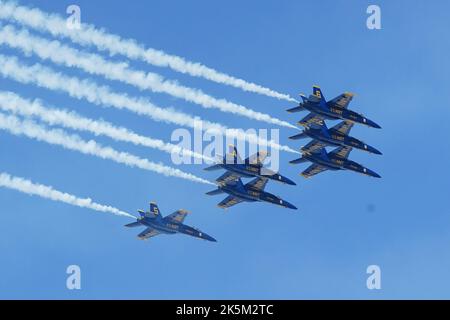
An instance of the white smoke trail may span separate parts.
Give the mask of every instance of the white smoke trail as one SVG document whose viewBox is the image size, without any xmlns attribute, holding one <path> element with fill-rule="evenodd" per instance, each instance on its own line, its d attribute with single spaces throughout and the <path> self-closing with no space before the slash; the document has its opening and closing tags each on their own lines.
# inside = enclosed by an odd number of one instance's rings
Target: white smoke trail
<svg viewBox="0 0 450 320">
<path fill-rule="evenodd" d="M 119 54 L 131 59 L 138 59 L 159 67 L 168 67 L 178 72 L 184 73 L 192 76 L 201 77 L 219 83 L 239 88 L 245 91 L 252 92 L 288 101 L 295 102 L 296 100 L 286 94 L 283 94 L 270 89 L 220 72 L 199 63 L 190 62 L 181 57 L 167 54 L 163 51 L 147 48 L 133 40 L 129 39 L 122 39 L 119 35 L 110 34 L 102 30 L 96 28 L 92 25 L 86 24 L 81 24 L 81 30 L 75 30 L 68 28 L 66 20 L 55 14 L 49 14 L 38 9 L 33 9 L 23 6 L 19 6 L 14 3 L 2 1 L 0 4 L 0 18 L 10 20 L 27 27 L 33 28 L 37 30 L 49 33 L 54 36 L 71 39 L 72 42 L 85 46 L 92 46 L 101 51 L 106 51 L 113 55 Z"/>
<path fill-rule="evenodd" d="M 58 145 L 64 148 L 80 152 L 84 154 L 92 155 L 104 159 L 108 159 L 132 167 L 137 167 L 145 170 L 152 171 L 167 176 L 171 176 L 180 178 L 195 182 L 214 185 L 214 184 L 206 180 L 180 170 L 150 161 L 125 152 L 120 152 L 110 147 L 104 147 L 93 140 L 87 141 L 82 140 L 78 135 L 70 135 L 64 131 L 59 129 L 48 129 L 30 120 L 21 120 L 14 116 L 8 116 L 0 113 L 0 128 L 12 134 L 19 136 L 23 135 L 36 140 L 45 142 L 54 145 Z"/>
<path fill-rule="evenodd" d="M 195 103 L 205 108 L 214 108 L 226 112 L 244 116 L 250 119 L 261 121 L 291 128 L 297 128 L 288 122 L 271 117 L 270 115 L 252 110 L 244 106 L 233 103 L 223 99 L 218 99 L 204 93 L 198 89 L 194 89 L 180 85 L 173 81 L 166 80 L 158 74 L 134 70 L 130 69 L 126 63 L 118 63 L 105 60 L 100 55 L 88 53 L 66 46 L 55 40 L 49 41 L 41 37 L 34 36 L 25 30 L 18 31 L 12 25 L 7 25 L 0 30 L 0 44 L 5 44 L 9 46 L 23 51 L 27 54 L 33 53 L 42 59 L 48 59 L 57 64 L 61 64 L 66 66 L 79 68 L 88 73 L 95 75 L 101 75 L 107 79 L 120 81 L 137 87 L 143 90 L 149 90 L 159 93 L 165 93 L 184 100 Z"/>
<path fill-rule="evenodd" d="M 0 187 L 2 187 L 18 191 L 31 195 L 36 195 L 48 199 L 61 202 L 80 207 L 87 208 L 97 211 L 116 214 L 115 215 L 135 218 L 133 215 L 110 206 L 102 205 L 92 201 L 90 198 L 79 198 L 73 195 L 56 190 L 53 187 L 34 183 L 31 181 L 23 178 L 11 176 L 7 173 L 2 172 L 0 175 Z"/>
<path fill-rule="evenodd" d="M 40 100 L 36 99 L 32 101 L 23 98 L 12 92 L 6 92 L 0 91 L 0 109 L 27 117 L 37 117 L 50 125 L 60 125 L 69 129 L 88 131 L 96 135 L 102 135 L 107 136 L 117 141 L 123 141 L 156 149 L 172 154 L 180 154 L 187 157 L 192 157 L 204 160 L 213 163 L 214 159 L 170 143 L 137 134 L 123 127 L 117 127 L 112 124 L 102 120 L 94 120 L 83 117 L 74 112 L 61 109 L 50 108 L 43 105 Z"/>
<path fill-rule="evenodd" d="M 77 99 L 84 99 L 93 104 L 129 110 L 138 114 L 147 116 L 157 121 L 162 121 L 192 128 L 198 128 L 198 124 L 201 123 L 202 128 L 209 131 L 212 134 L 218 134 L 226 135 L 241 140 L 256 144 L 268 146 L 274 149 L 281 150 L 293 153 L 299 153 L 289 147 L 280 145 L 272 141 L 268 141 L 254 134 L 246 134 L 236 129 L 230 129 L 220 124 L 211 122 L 171 109 L 166 109 L 155 106 L 148 99 L 130 97 L 124 93 L 118 93 L 112 92 L 110 88 L 106 86 L 99 86 L 94 82 L 87 80 L 81 80 L 75 77 L 66 76 L 51 69 L 38 64 L 31 66 L 27 66 L 19 61 L 14 57 L 5 56 L 0 54 L 0 75 L 25 84 L 33 84 L 51 90 L 62 91 Z"/>
</svg>

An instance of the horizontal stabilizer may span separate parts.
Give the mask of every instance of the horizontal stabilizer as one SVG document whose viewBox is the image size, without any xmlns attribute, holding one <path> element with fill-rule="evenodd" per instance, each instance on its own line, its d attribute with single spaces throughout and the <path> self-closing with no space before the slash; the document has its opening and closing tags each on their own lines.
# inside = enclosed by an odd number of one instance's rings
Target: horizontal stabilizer
<svg viewBox="0 0 450 320">
<path fill-rule="evenodd" d="M 131 227 L 129 228 L 134 227 L 138 227 L 143 225 L 139 222 L 131 222 L 133 223 L 126 224 L 125 227 Z"/>
<path fill-rule="evenodd" d="M 298 164 L 303 163 L 308 161 L 308 160 L 302 157 L 294 160 L 292 160 L 288 163 L 294 164 Z"/>
<path fill-rule="evenodd" d="M 208 195 L 217 195 L 223 193 L 223 191 L 219 189 L 215 189 L 217 190 L 212 190 L 212 191 L 205 193 Z"/>
<path fill-rule="evenodd" d="M 302 131 L 302 133 L 294 135 L 294 136 L 289 137 L 289 139 L 294 140 L 298 140 L 308 138 L 308 136 L 304 133 Z"/>
<path fill-rule="evenodd" d="M 217 164 L 204 168 L 204 170 L 209 171 L 213 171 L 218 170 L 222 168 L 220 164 Z"/>
<path fill-rule="evenodd" d="M 303 106 L 299 105 L 299 106 L 289 109 L 286 110 L 287 112 L 292 113 L 304 111 L 306 109 Z"/>
</svg>

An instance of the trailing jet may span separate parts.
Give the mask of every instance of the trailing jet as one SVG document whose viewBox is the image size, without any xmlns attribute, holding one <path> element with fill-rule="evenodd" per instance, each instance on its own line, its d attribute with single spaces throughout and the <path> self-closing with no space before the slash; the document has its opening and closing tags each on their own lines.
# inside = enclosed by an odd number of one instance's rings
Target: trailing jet
<svg viewBox="0 0 450 320">
<path fill-rule="evenodd" d="M 181 233 L 206 240 L 216 242 L 216 240 L 210 236 L 194 228 L 182 223 L 189 211 L 183 210 L 179 210 L 165 217 L 162 217 L 158 207 L 155 202 L 150 202 L 150 211 L 146 212 L 142 210 L 138 210 L 140 217 L 135 222 L 125 225 L 127 227 L 139 227 L 144 226 L 147 228 L 137 236 L 141 240 L 146 240 L 151 237 L 161 234 L 170 234 Z"/>
<path fill-rule="evenodd" d="M 298 123 L 305 127 L 302 133 L 289 137 L 291 139 L 296 140 L 306 138 L 312 138 L 312 141 L 300 150 L 305 151 L 312 152 L 318 149 L 328 146 L 343 146 L 352 147 L 372 153 L 381 155 L 382 153 L 375 148 L 366 144 L 360 140 L 350 136 L 349 133 L 354 124 L 353 122 L 348 120 L 341 122 L 329 129 L 328 128 L 322 116 L 311 113 Z"/>
<path fill-rule="evenodd" d="M 313 162 L 312 165 L 302 172 L 302 176 L 309 178 L 317 174 L 327 170 L 349 170 L 361 173 L 365 175 L 374 177 L 381 178 L 378 174 L 371 170 L 366 168 L 355 162 L 347 159 L 352 149 L 351 147 L 339 147 L 328 153 L 326 152 L 325 148 L 318 148 L 311 152 L 302 152 L 302 157 L 298 159 L 290 161 L 290 163 L 295 164 L 307 162 Z"/>
<path fill-rule="evenodd" d="M 263 167 L 263 163 L 268 154 L 266 151 L 260 151 L 244 160 L 241 159 L 235 146 L 231 145 L 230 148 L 230 153 L 222 158 L 221 162 L 206 168 L 203 170 L 211 171 L 223 169 L 230 171 L 241 177 L 247 178 L 256 177 L 267 178 L 276 181 L 291 185 L 297 185 L 293 181 L 281 175 Z"/>
<path fill-rule="evenodd" d="M 344 120 L 348 120 L 366 125 L 370 127 L 381 128 L 379 125 L 356 112 L 347 109 L 348 106 L 353 97 L 353 94 L 348 92 L 340 95 L 332 100 L 327 102 L 318 86 L 313 86 L 313 95 L 309 95 L 308 99 L 305 95 L 301 94 L 302 102 L 297 107 L 287 110 L 289 112 L 309 111 L 315 114 L 320 115 L 326 119 L 332 120 L 336 120 L 340 119 Z"/>
<path fill-rule="evenodd" d="M 295 206 L 270 193 L 263 191 L 268 181 L 267 178 L 258 177 L 244 185 L 241 180 L 240 176 L 233 172 L 228 171 L 217 179 L 218 189 L 205 193 L 208 195 L 215 195 L 223 193 L 229 194 L 230 195 L 218 204 L 219 207 L 225 209 L 242 202 L 253 202 L 258 201 L 267 202 L 284 207 L 292 209 L 297 209 Z"/>
</svg>

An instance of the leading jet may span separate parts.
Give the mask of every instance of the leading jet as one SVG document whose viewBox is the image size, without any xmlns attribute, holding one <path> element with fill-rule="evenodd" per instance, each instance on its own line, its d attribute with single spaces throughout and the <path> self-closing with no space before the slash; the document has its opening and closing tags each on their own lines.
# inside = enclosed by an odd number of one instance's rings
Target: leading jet
<svg viewBox="0 0 450 320">
<path fill-rule="evenodd" d="M 369 169 L 368 169 L 357 163 L 347 159 L 352 149 L 351 147 L 339 147 L 328 153 L 326 152 L 325 148 L 316 148 L 314 152 L 302 151 L 302 157 L 298 159 L 290 161 L 290 163 L 295 164 L 307 162 L 311 162 L 314 163 L 300 174 L 305 178 L 309 178 L 317 174 L 327 170 L 351 170 L 372 177 L 381 178 L 381 176 Z"/>
<path fill-rule="evenodd" d="M 230 145 L 230 152 L 218 163 L 212 166 L 206 168 L 203 170 L 210 171 L 224 169 L 232 172 L 241 177 L 247 178 L 256 177 L 266 178 L 283 183 L 291 185 L 297 185 L 293 181 L 281 175 L 263 167 L 263 163 L 268 154 L 266 151 L 260 151 L 244 160 L 241 159 L 235 146 Z"/>
<path fill-rule="evenodd" d="M 233 172 L 228 171 L 216 180 L 218 188 L 205 194 L 210 195 L 215 195 L 225 193 L 230 195 L 218 204 L 219 207 L 225 209 L 242 202 L 254 202 L 258 201 L 267 202 L 284 207 L 292 209 L 297 209 L 295 206 L 272 194 L 263 190 L 268 182 L 267 178 L 258 177 L 244 185 L 239 175 Z"/>
<path fill-rule="evenodd" d="M 171 234 L 180 233 L 206 240 L 216 242 L 214 238 L 194 228 L 182 223 L 189 211 L 183 210 L 179 210 L 163 218 L 156 203 L 152 202 L 150 204 L 150 211 L 147 212 L 142 210 L 138 210 L 140 217 L 135 222 L 125 225 L 127 227 L 139 227 L 146 226 L 145 230 L 138 234 L 138 238 L 141 240 L 146 240 L 151 237 L 161 234 Z"/>
<path fill-rule="evenodd" d="M 305 151 L 312 152 L 318 149 L 328 146 L 336 146 L 351 147 L 372 153 L 381 155 L 382 153 L 375 148 L 353 137 L 348 135 L 354 124 L 352 121 L 347 120 L 339 123 L 332 128 L 328 128 L 322 116 L 311 113 L 298 123 L 305 127 L 302 133 L 289 137 L 289 139 L 296 140 L 306 138 L 310 138 L 314 139 L 300 150 Z"/>
<path fill-rule="evenodd" d="M 313 94 L 307 97 L 301 93 L 302 102 L 297 107 L 286 110 L 289 112 L 309 111 L 330 120 L 348 120 L 369 126 L 375 128 L 381 128 L 379 125 L 358 113 L 347 109 L 349 104 L 353 98 L 353 94 L 347 92 L 340 95 L 330 101 L 326 101 L 319 86 L 313 86 Z"/>
</svg>

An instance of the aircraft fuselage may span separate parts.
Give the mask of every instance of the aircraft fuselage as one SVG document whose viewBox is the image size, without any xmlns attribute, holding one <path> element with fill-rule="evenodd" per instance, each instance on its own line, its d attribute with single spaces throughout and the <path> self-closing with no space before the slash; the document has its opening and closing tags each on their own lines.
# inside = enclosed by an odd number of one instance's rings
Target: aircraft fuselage
<svg viewBox="0 0 450 320">
<path fill-rule="evenodd" d="M 235 197 L 243 201 L 250 202 L 260 201 L 267 202 L 284 207 L 294 209 L 298 209 L 288 202 L 283 200 L 280 198 L 268 192 L 253 188 L 246 188 L 244 192 L 234 187 L 225 185 L 226 186 L 219 187 L 222 191 Z"/>
<path fill-rule="evenodd" d="M 225 163 L 220 165 L 225 170 L 233 172 L 245 178 L 258 177 L 262 177 L 266 178 L 283 183 L 291 185 L 295 185 L 295 182 L 277 173 L 270 172 L 266 170 L 260 165 L 248 163 L 238 164 L 227 164 Z"/>
<path fill-rule="evenodd" d="M 302 107 L 307 110 L 323 117 L 330 120 L 337 120 L 341 119 L 344 120 L 348 120 L 369 126 L 369 127 L 380 128 L 380 126 L 358 113 L 347 109 L 335 106 L 322 105 L 318 103 L 307 102 L 302 104 Z"/>
<path fill-rule="evenodd" d="M 172 221 L 159 217 L 153 218 L 145 218 L 138 220 L 138 221 L 145 226 L 150 227 L 156 230 L 161 233 L 167 234 L 171 234 L 180 233 L 188 235 L 207 240 L 214 241 L 214 239 L 208 235 L 190 226 Z"/>
<path fill-rule="evenodd" d="M 305 135 L 311 138 L 319 141 L 327 145 L 336 146 L 346 146 L 358 149 L 377 154 L 381 154 L 381 152 L 376 149 L 353 137 L 344 134 L 338 131 L 333 129 L 329 129 L 325 132 L 320 129 L 308 128 L 304 130 Z"/>
<path fill-rule="evenodd" d="M 357 172 L 366 175 L 379 178 L 381 177 L 378 174 L 371 170 L 366 168 L 358 163 L 351 160 L 345 159 L 336 155 L 328 154 L 328 159 L 324 158 L 319 155 L 304 153 L 303 158 L 314 163 L 324 167 L 330 170 L 349 170 Z"/>
</svg>

